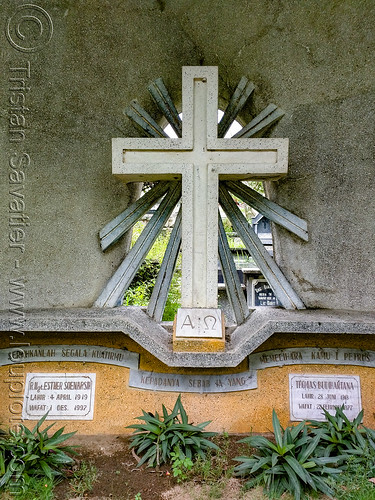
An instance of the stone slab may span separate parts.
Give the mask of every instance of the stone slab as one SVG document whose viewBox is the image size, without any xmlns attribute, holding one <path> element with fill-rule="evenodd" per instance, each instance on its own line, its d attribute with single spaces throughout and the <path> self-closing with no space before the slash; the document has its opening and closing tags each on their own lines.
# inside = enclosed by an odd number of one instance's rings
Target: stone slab
<svg viewBox="0 0 375 500">
<path fill-rule="evenodd" d="M 56 336 L 61 332 L 120 332 L 128 336 L 165 364 L 169 366 L 192 367 L 235 367 L 274 334 L 279 333 L 308 334 L 328 334 L 343 335 L 347 334 L 364 335 L 375 335 L 375 312 L 318 310 L 288 311 L 277 308 L 259 308 L 251 314 L 248 320 L 233 332 L 224 352 L 210 353 L 181 353 L 172 351 L 172 335 L 160 325 L 151 320 L 144 311 L 136 307 L 126 307 L 107 310 L 93 308 L 85 309 L 76 308 L 66 309 L 26 310 L 23 325 L 24 332 L 55 332 Z M 14 320 L 10 312 L 0 313 L 0 331 L 9 332 L 15 329 Z"/>
<path fill-rule="evenodd" d="M 124 350 L 92 345 L 35 345 L 11 348 L 4 349 L 0 349 L 0 366 L 18 363 L 64 361 L 71 361 L 90 362 L 120 366 L 131 368 L 137 368 L 139 361 L 139 354 Z"/>
<path fill-rule="evenodd" d="M 362 409 L 361 396 L 360 380 L 359 376 L 349 375 L 295 374 L 289 374 L 290 410 L 290 417 L 291 421 L 312 420 L 324 421 L 325 417 L 322 408 L 326 410 L 331 414 L 335 414 L 336 407 L 344 405 L 344 412 L 349 419 L 354 419 Z"/>
<path fill-rule="evenodd" d="M 48 412 L 47 420 L 93 420 L 94 408 L 96 373 L 27 373 L 26 377 L 23 409 L 22 414 L 22 418 L 26 420 L 38 420 Z"/>
</svg>

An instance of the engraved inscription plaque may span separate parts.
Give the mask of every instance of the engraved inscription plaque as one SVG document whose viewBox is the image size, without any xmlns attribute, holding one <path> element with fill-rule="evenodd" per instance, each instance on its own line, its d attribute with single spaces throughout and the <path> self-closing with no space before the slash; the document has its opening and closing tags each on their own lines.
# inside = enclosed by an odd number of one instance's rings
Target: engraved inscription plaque
<svg viewBox="0 0 375 500">
<path fill-rule="evenodd" d="M 334 414 L 336 407 L 344 405 L 344 412 L 349 419 L 354 419 L 361 410 L 360 376 L 346 375 L 297 374 L 289 374 L 289 380 L 290 402 L 290 417 L 291 421 L 312 420 L 325 421 L 323 409 L 327 410 L 330 414 Z"/>
<path fill-rule="evenodd" d="M 176 338 L 223 338 L 224 334 L 224 320 L 222 311 L 220 309 L 208 308 L 180 308 L 177 312 L 175 327 L 175 334 Z"/>
<path fill-rule="evenodd" d="M 93 420 L 96 374 L 94 373 L 28 373 L 26 377 L 24 400 L 22 418 L 28 420 L 38 420 L 49 411 L 47 419 L 60 420 Z"/>
<path fill-rule="evenodd" d="M 169 373 L 164 373 L 150 372 L 139 370 L 130 370 L 129 385 L 131 387 L 156 391 L 179 392 L 212 393 L 219 393 L 241 391 L 257 388 L 256 372 L 245 372 L 229 374 L 207 375 L 189 375 Z"/>
<path fill-rule="evenodd" d="M 139 354 L 122 349 L 112 348 L 93 345 L 54 345 L 34 345 L 3 349 L 0 349 L 0 366 L 16 363 L 64 361 L 74 361 L 90 362 L 120 366 L 132 368 L 138 368 Z"/>
</svg>

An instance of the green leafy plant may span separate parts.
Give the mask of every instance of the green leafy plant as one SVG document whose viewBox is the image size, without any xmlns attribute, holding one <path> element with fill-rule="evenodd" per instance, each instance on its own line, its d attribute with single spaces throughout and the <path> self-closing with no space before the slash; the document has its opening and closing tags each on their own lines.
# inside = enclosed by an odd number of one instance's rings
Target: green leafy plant
<svg viewBox="0 0 375 500">
<path fill-rule="evenodd" d="M 138 464 L 138 467 L 147 461 L 148 467 L 154 467 L 171 461 L 171 453 L 176 452 L 181 453 L 186 457 L 192 460 L 198 456 L 204 458 L 205 454 L 208 449 L 218 449 L 218 446 L 208 439 L 216 434 L 215 432 L 205 432 L 203 429 L 211 422 L 209 421 L 194 425 L 188 423 L 188 417 L 181 401 L 181 395 L 179 395 L 171 413 L 162 405 L 162 415 L 149 413 L 142 410 L 143 415 L 135 418 L 144 422 L 141 424 L 134 424 L 127 427 L 135 429 L 134 434 L 129 447 L 134 448 L 137 454 L 144 454 Z"/>
<path fill-rule="evenodd" d="M 223 486 L 225 485 L 225 480 L 230 478 L 232 476 L 234 467 L 229 457 L 229 436 L 226 432 L 221 435 L 214 436 L 213 441 L 220 448 L 217 450 L 212 449 L 208 450 L 205 458 L 198 457 L 193 466 L 192 471 L 192 475 L 199 478 L 203 482 L 209 485 L 217 485 L 220 480 Z"/>
<path fill-rule="evenodd" d="M 181 307 L 181 266 L 175 270 L 173 275 L 163 316 L 163 321 L 173 321 L 179 307 Z"/>
<path fill-rule="evenodd" d="M 178 480 L 176 481 L 180 483 L 188 478 L 188 472 L 192 470 L 193 465 L 193 461 L 180 452 L 179 451 L 175 451 L 170 453 L 173 475 Z"/>
<path fill-rule="evenodd" d="M 229 434 L 225 432 L 213 437 L 213 442 L 218 445 L 219 450 L 211 449 L 207 450 L 205 459 L 198 457 L 194 462 L 191 470 L 188 474 L 189 478 L 193 478 L 195 482 L 198 481 L 202 486 L 202 494 L 199 498 L 203 499 L 216 498 L 223 498 L 223 493 L 227 485 L 233 474 L 234 465 L 231 459 L 229 449 L 230 443 Z"/>
<path fill-rule="evenodd" d="M 52 436 L 48 437 L 48 432 L 54 424 L 54 423 L 42 430 L 41 427 L 47 416 L 47 414 L 42 417 L 31 431 L 21 423 L 19 431 L 10 431 L 8 435 L 0 437 L 0 488 L 7 488 L 11 486 L 15 489 L 19 484 L 22 489 L 27 488 L 33 478 L 45 477 L 51 480 L 55 479 L 63 475 L 63 468 L 75 462 L 66 452 L 74 453 L 74 448 L 66 446 L 60 446 L 64 441 L 75 434 L 74 432 L 63 434 L 64 426 L 56 431 Z"/>
<path fill-rule="evenodd" d="M 235 475 L 240 476 L 250 476 L 250 480 L 246 483 L 246 487 L 252 487 L 256 485 L 263 484 L 270 498 L 278 498 L 285 492 L 292 494 L 295 500 L 298 500 L 310 491 L 321 492 L 329 496 L 333 495 L 334 491 L 328 484 L 327 479 L 342 471 L 337 465 L 338 457 L 320 457 L 317 449 L 324 430 L 318 430 L 313 436 L 309 434 L 305 421 L 294 427 L 288 427 L 284 430 L 281 426 L 274 409 L 272 417 L 275 443 L 262 436 L 251 436 L 239 441 L 247 444 L 257 450 L 250 456 L 235 457 L 235 461 L 242 462 L 235 467 Z M 327 467 L 328 463 L 336 466 Z"/>
<path fill-rule="evenodd" d="M 351 455 L 357 455 L 361 458 L 366 452 L 366 450 L 371 450 L 375 453 L 375 445 L 371 438 L 370 432 L 367 428 L 360 426 L 364 415 L 362 410 L 354 420 L 350 421 L 344 412 L 344 405 L 340 407 L 336 407 L 334 416 L 326 410 L 322 408 L 326 419 L 325 421 L 311 421 L 307 422 L 311 433 L 315 434 L 319 433 L 321 442 L 320 445 L 323 456 L 342 455 L 347 457 Z"/>
<path fill-rule="evenodd" d="M 146 306 L 151 296 L 155 283 L 157 275 L 160 269 L 160 264 L 158 261 L 151 259 L 146 259 L 140 267 L 124 297 L 124 305 Z"/>
</svg>

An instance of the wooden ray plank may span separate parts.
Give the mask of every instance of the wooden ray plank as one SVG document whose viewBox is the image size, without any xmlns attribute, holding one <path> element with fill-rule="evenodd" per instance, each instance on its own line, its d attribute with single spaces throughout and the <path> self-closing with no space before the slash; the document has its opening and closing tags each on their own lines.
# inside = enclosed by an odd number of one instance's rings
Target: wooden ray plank
<svg viewBox="0 0 375 500">
<path fill-rule="evenodd" d="M 181 245 L 181 225 L 182 217 L 181 206 L 176 218 L 164 256 L 147 309 L 147 313 L 157 322 L 162 321 L 163 314 L 167 300 L 169 291 Z"/>
<path fill-rule="evenodd" d="M 249 82 L 246 77 L 242 77 L 236 88 L 224 113 L 222 117 L 218 126 L 218 137 L 224 137 L 226 133 L 241 110 L 245 104 L 250 95 L 254 90 L 254 86 L 252 82 Z"/>
<path fill-rule="evenodd" d="M 303 303 L 291 286 L 275 262 L 265 249 L 260 240 L 253 230 L 225 187 L 222 183 L 219 188 L 219 194 L 220 204 L 226 213 L 232 225 L 233 226 L 266 279 L 277 297 L 285 309 L 304 309 L 305 307 Z"/>
<path fill-rule="evenodd" d="M 149 85 L 148 89 L 151 95 L 169 123 L 172 127 L 178 137 L 182 137 L 182 122 L 177 110 L 174 104 L 162 79 L 163 78 L 158 78 Z"/>
<path fill-rule="evenodd" d="M 134 203 L 104 226 L 99 233 L 101 247 L 103 251 L 113 244 L 135 224 L 168 190 L 170 186 L 170 181 L 160 181 L 156 186 L 151 189 Z"/>
<path fill-rule="evenodd" d="M 220 214 L 219 212 L 219 234 L 218 243 L 219 257 L 229 300 L 232 307 L 237 324 L 238 325 L 242 324 L 250 314 L 241 285 L 237 271 L 234 263 L 233 258 L 227 239 L 225 231 Z"/>
<path fill-rule="evenodd" d="M 271 103 L 250 122 L 246 126 L 233 136 L 235 138 L 242 138 L 257 137 L 262 133 L 269 127 L 278 120 L 285 114 L 282 110 L 275 105 Z"/>
<path fill-rule="evenodd" d="M 308 241 L 308 237 L 307 222 L 294 214 L 275 203 L 269 200 L 245 184 L 240 181 L 227 181 L 223 183 L 233 194 L 265 216 L 270 220 L 282 226 L 305 241 Z"/>
<path fill-rule="evenodd" d="M 157 123 L 139 104 L 136 100 L 133 100 L 130 106 L 125 110 L 125 114 L 139 127 L 150 137 L 168 137 L 164 131 Z"/>
<path fill-rule="evenodd" d="M 172 182 L 168 192 L 160 204 L 159 207 L 125 258 L 107 284 L 94 304 L 94 307 L 114 307 L 121 304 L 124 293 L 131 283 L 137 271 L 147 255 L 166 222 L 170 216 L 181 195 L 181 182 Z"/>
</svg>

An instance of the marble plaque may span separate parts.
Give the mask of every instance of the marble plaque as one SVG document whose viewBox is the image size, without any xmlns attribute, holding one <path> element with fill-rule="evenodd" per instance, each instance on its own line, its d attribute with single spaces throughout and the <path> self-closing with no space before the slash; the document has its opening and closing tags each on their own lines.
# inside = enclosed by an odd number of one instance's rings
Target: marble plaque
<svg viewBox="0 0 375 500">
<path fill-rule="evenodd" d="M 354 419 L 362 409 L 361 403 L 360 382 L 359 376 L 345 375 L 298 374 L 289 374 L 290 414 L 291 421 L 313 420 L 324 421 L 325 419 L 322 408 L 334 415 L 336 407 L 344 405 L 344 411 L 346 416 L 350 419 Z"/>
<path fill-rule="evenodd" d="M 23 407 L 22 418 L 28 420 L 38 420 L 48 412 L 47 420 L 93 420 L 96 374 L 92 373 L 28 373 L 26 377 Z"/>
<path fill-rule="evenodd" d="M 223 314 L 221 309 L 211 308 L 180 308 L 177 312 L 175 326 L 175 338 L 223 338 L 224 324 Z"/>
<path fill-rule="evenodd" d="M 129 386 L 144 389 L 156 391 L 179 392 L 214 393 L 222 393 L 227 392 L 242 391 L 257 388 L 257 383 L 256 374 L 252 372 L 246 372 L 229 374 L 207 375 L 189 375 L 170 373 L 160 373 L 137 370 L 130 370 L 129 382 Z"/>
</svg>

